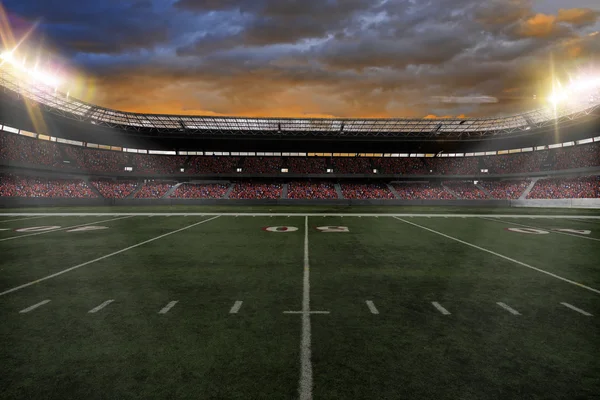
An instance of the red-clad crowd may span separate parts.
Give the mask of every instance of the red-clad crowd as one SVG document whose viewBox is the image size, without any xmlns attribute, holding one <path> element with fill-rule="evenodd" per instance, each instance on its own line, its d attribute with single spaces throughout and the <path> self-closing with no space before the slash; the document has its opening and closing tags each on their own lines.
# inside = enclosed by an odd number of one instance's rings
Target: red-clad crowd
<svg viewBox="0 0 600 400">
<path fill-rule="evenodd" d="M 101 194 L 105 198 L 111 198 L 122 199 L 128 196 L 136 189 L 138 185 L 136 181 L 120 181 L 97 179 L 99 180 L 91 180 L 90 182 Z"/>
<path fill-rule="evenodd" d="M 267 173 L 272 174 L 281 172 L 282 162 L 282 157 L 246 157 L 244 161 L 243 168 L 243 173 Z"/>
<path fill-rule="evenodd" d="M 135 194 L 134 198 L 162 198 L 167 192 L 174 184 L 173 182 L 155 181 L 146 181 L 143 185 L 139 191 Z"/>
<path fill-rule="evenodd" d="M 341 188 L 344 198 L 349 199 L 395 199 L 394 195 L 385 184 L 376 183 L 368 184 L 358 184 L 342 183 Z"/>
<path fill-rule="evenodd" d="M 185 156 L 146 155 L 139 154 L 133 154 L 134 172 L 165 174 L 176 174 L 181 173 L 180 169 L 184 167 L 186 162 L 187 157 Z"/>
<path fill-rule="evenodd" d="M 600 164 L 600 143 L 595 143 L 581 146 L 562 148 L 554 150 L 555 163 L 554 163 L 555 169 L 559 170 L 599 166 Z"/>
<path fill-rule="evenodd" d="M 287 166 L 290 173 L 317 174 L 321 174 L 326 173 L 327 167 L 327 159 L 322 157 L 289 157 L 287 160 Z"/>
<path fill-rule="evenodd" d="M 190 156 L 188 160 L 188 166 L 185 173 L 192 174 L 228 173 L 236 172 L 238 166 L 240 162 L 240 157 L 214 156 Z"/>
<path fill-rule="evenodd" d="M 409 158 L 402 157 L 398 158 L 372 158 L 374 167 L 378 169 L 380 173 L 387 174 L 396 174 L 419 175 L 429 174 L 429 171 L 421 158 Z"/>
<path fill-rule="evenodd" d="M 373 174 L 373 169 L 370 158 L 355 157 L 351 158 L 341 157 L 332 158 L 333 165 L 333 169 L 334 173 L 339 174 Z"/>
<path fill-rule="evenodd" d="M 62 198 L 96 198 L 97 196 L 87 184 L 85 181 L 78 179 L 50 179 L 38 177 L 31 177 L 8 174 L 0 176 L 0 196 L 5 197 L 29 197 Z"/>
<path fill-rule="evenodd" d="M 395 183 L 392 185 L 396 191 L 400 199 L 409 200 L 450 200 L 455 198 L 438 183 L 424 182 L 416 182 L 414 183 Z"/>
<path fill-rule="evenodd" d="M 268 184 L 262 183 L 243 182 L 234 184 L 233 189 L 229 196 L 230 199 L 277 199 L 281 198 L 283 186 L 282 184 Z"/>
<path fill-rule="evenodd" d="M 560 178 L 544 179 L 538 180 L 527 197 L 529 199 L 554 199 L 577 198 L 600 198 L 600 176 L 586 176 L 588 177 L 568 178 Z"/>
<path fill-rule="evenodd" d="M 329 182 L 321 182 L 317 183 L 308 181 L 296 181 L 288 183 L 288 192 L 287 197 L 290 199 L 337 199 L 338 195 L 333 183 Z"/>
<path fill-rule="evenodd" d="M 546 163 L 548 156 L 548 151 L 539 151 L 535 152 L 519 153 L 507 155 L 486 156 L 482 158 L 482 168 L 488 169 L 488 173 L 493 174 L 524 173 L 541 171 Z"/>
<path fill-rule="evenodd" d="M 518 199 L 528 186 L 530 182 L 527 180 L 505 180 L 501 181 L 489 181 L 479 182 L 480 185 L 487 190 L 494 199 Z"/>
<path fill-rule="evenodd" d="M 486 193 L 477 187 L 473 182 L 447 181 L 443 184 L 457 195 L 459 199 L 475 200 L 476 199 L 485 199 L 489 198 Z"/>
<path fill-rule="evenodd" d="M 81 170 L 93 172 L 105 172 L 109 173 L 114 172 L 122 172 L 125 166 L 131 166 L 133 165 L 130 159 L 130 154 L 115 151 L 81 148 L 73 146 L 65 146 L 64 148 L 67 155 Z"/>
<path fill-rule="evenodd" d="M 186 184 L 179 185 L 170 196 L 172 198 L 201 199 L 216 199 L 223 198 L 229 187 L 229 185 L 221 184 Z"/>
<path fill-rule="evenodd" d="M 0 160 L 16 162 L 27 164 L 42 165 L 59 168 L 64 168 L 69 165 L 64 163 L 65 158 L 60 151 L 60 145 L 54 142 L 38 140 L 23 136 L 4 132 L 0 132 Z"/>
<path fill-rule="evenodd" d="M 422 160 L 424 163 L 427 170 L 432 171 L 431 174 L 438 175 L 471 175 L 480 173 L 479 162 L 479 157 L 461 157 L 457 158 L 451 157 L 444 158 L 436 157 L 434 158 L 423 158 Z"/>
</svg>

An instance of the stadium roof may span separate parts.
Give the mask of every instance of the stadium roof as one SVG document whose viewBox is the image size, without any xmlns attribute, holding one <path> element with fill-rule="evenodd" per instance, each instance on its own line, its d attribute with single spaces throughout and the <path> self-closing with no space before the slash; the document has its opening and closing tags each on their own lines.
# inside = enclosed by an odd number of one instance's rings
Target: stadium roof
<svg viewBox="0 0 600 400">
<path fill-rule="evenodd" d="M 429 137 L 462 138 L 481 138 L 495 136 L 514 136 L 542 128 L 546 128 L 591 115 L 600 115 L 600 91 L 581 101 L 561 105 L 555 108 L 548 107 L 516 115 L 496 118 L 436 119 L 361 119 L 343 118 L 327 119 L 305 118 L 259 118 L 167 115 L 133 113 L 104 108 L 75 99 L 17 70 L 8 63 L 3 63 L 0 67 L 0 86 L 38 103 L 47 111 L 72 119 L 129 131 L 153 131 L 165 133 L 173 132 L 194 134 L 229 135 L 342 136 L 367 137 L 371 136 L 424 138 Z"/>
</svg>

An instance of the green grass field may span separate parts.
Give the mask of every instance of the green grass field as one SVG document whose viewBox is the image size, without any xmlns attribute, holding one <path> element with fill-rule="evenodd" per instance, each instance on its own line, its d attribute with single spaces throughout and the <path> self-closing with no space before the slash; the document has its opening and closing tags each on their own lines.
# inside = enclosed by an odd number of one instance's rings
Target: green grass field
<svg viewBox="0 0 600 400">
<path fill-rule="evenodd" d="M 115 216 L 19 216 L 0 214 L 0 399 L 554 399 L 600 399 L 600 220 L 594 211 L 552 210 L 552 215 L 564 214 L 567 218 L 540 218 L 538 210 L 458 210 L 462 213 L 490 214 L 462 218 L 440 212 L 430 216 L 360 216 L 373 209 L 347 210 L 352 216 L 306 216 L 290 214 L 315 211 L 309 208 L 287 208 L 288 214 L 270 216 L 232 215 Z M 61 212 L 232 212 L 228 209 L 69 209 Z M 317 227 L 346 227 L 348 232 L 322 232 Z M 262 228 L 281 226 L 297 228 L 284 232 L 270 232 Z M 502 213 L 523 215 L 505 219 Z"/>
</svg>

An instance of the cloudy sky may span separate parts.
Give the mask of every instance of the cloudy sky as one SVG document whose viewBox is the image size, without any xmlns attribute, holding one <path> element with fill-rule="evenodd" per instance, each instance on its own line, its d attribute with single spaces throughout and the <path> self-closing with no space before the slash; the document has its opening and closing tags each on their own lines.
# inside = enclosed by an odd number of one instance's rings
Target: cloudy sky
<svg viewBox="0 0 600 400">
<path fill-rule="evenodd" d="M 574 71 L 600 70 L 600 0 L 104 0 L 100 1 L 72 0 L 2 0 L 17 37 L 24 27 L 37 23 L 34 34 L 27 40 L 27 46 L 51 49 L 88 80 L 86 93 L 73 89 L 86 99 L 100 105 L 128 111 L 215 115 L 349 117 L 411 117 L 463 115 L 472 116 L 500 115 L 539 106 L 539 98 L 548 94 L 549 78 L 553 72 L 564 78 Z"/>
</svg>

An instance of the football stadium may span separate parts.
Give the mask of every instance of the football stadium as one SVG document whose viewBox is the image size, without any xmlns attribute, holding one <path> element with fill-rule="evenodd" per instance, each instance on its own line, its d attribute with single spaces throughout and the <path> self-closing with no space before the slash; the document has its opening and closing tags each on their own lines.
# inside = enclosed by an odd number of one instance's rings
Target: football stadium
<svg viewBox="0 0 600 400">
<path fill-rule="evenodd" d="M 158 1 L 136 2 L 64 11 L 30 1 L 0 3 L 0 252 L 0 399 L 600 399 L 600 67 L 572 69 L 567 80 L 552 76 L 551 85 L 516 99 L 508 78 L 499 92 L 484 93 L 480 81 L 422 102 L 437 115 L 371 114 L 367 102 L 337 113 L 291 108 L 271 113 L 240 110 L 240 102 L 279 109 L 278 101 L 258 95 L 291 70 L 285 85 L 298 85 L 291 104 L 303 104 L 307 69 L 319 60 L 319 73 L 331 72 L 338 63 L 321 64 L 318 39 L 299 40 L 303 56 L 285 52 L 286 35 L 325 21 L 333 33 L 334 17 L 340 15 L 340 33 L 359 20 L 378 34 L 375 48 L 359 47 L 372 63 L 388 56 L 382 25 L 417 13 L 393 0 L 378 4 L 296 1 L 224 2 L 178 0 L 164 10 Z M 123 51 L 124 45 L 137 45 L 139 25 L 127 12 L 152 15 L 158 9 L 170 22 L 169 35 L 197 33 L 200 28 L 182 29 L 189 14 L 207 24 L 219 15 L 236 29 L 224 39 L 216 33 L 200 38 L 193 51 L 219 52 L 217 69 L 241 92 L 225 104 L 232 112 L 192 111 L 177 105 L 193 87 L 175 83 L 182 70 L 168 74 L 168 83 L 178 87 L 175 100 L 150 96 L 144 89 L 166 66 L 146 55 L 150 50 Z M 489 24 L 489 34 L 521 42 L 566 36 L 555 46 L 580 46 L 568 56 L 589 66 L 600 54 L 585 46 L 598 38 L 600 11 L 562 3 L 555 15 L 523 0 L 474 5 L 478 24 Z M 39 31 L 48 33 L 54 52 L 105 77 L 97 85 L 57 68 L 40 53 Z M 404 71 L 435 64 L 430 54 L 405 66 L 359 67 L 359 77 L 343 72 L 344 83 L 357 88 L 397 67 Z M 224 53 L 240 47 L 251 52 L 283 51 L 270 74 L 249 55 L 229 58 Z M 153 67 L 146 80 L 126 69 L 131 53 Z M 119 90 L 112 104 L 101 89 L 108 79 L 117 79 Z M 123 107 L 119 101 L 138 101 L 147 96 L 149 108 Z M 239 78 L 259 79 L 258 92 L 248 90 Z M 251 28 L 278 38 L 274 43 L 251 36 Z M 423 21 L 435 18 L 432 4 L 423 7 Z M 208 103 L 217 95 L 208 89 L 197 96 Z M 365 101 L 376 102 L 381 92 L 364 92 Z M 111 45 L 113 34 L 121 53 L 97 47 Z M 116 16 L 107 26 L 99 19 L 108 12 Z M 339 34 L 323 33 L 328 41 L 343 40 Z M 506 6 L 506 18 L 489 19 Z M 544 31 L 528 31 L 542 19 Z M 74 33 L 62 26 L 73 18 Z M 191 55 L 178 48 L 177 57 L 183 59 Z M 86 34 L 108 30 L 92 40 Z M 249 15 L 262 22 L 246 25 Z M 440 117 L 439 109 L 457 112 Z M 360 62 L 346 54 L 339 59 Z M 199 67 L 189 75 L 207 73 Z"/>
</svg>

